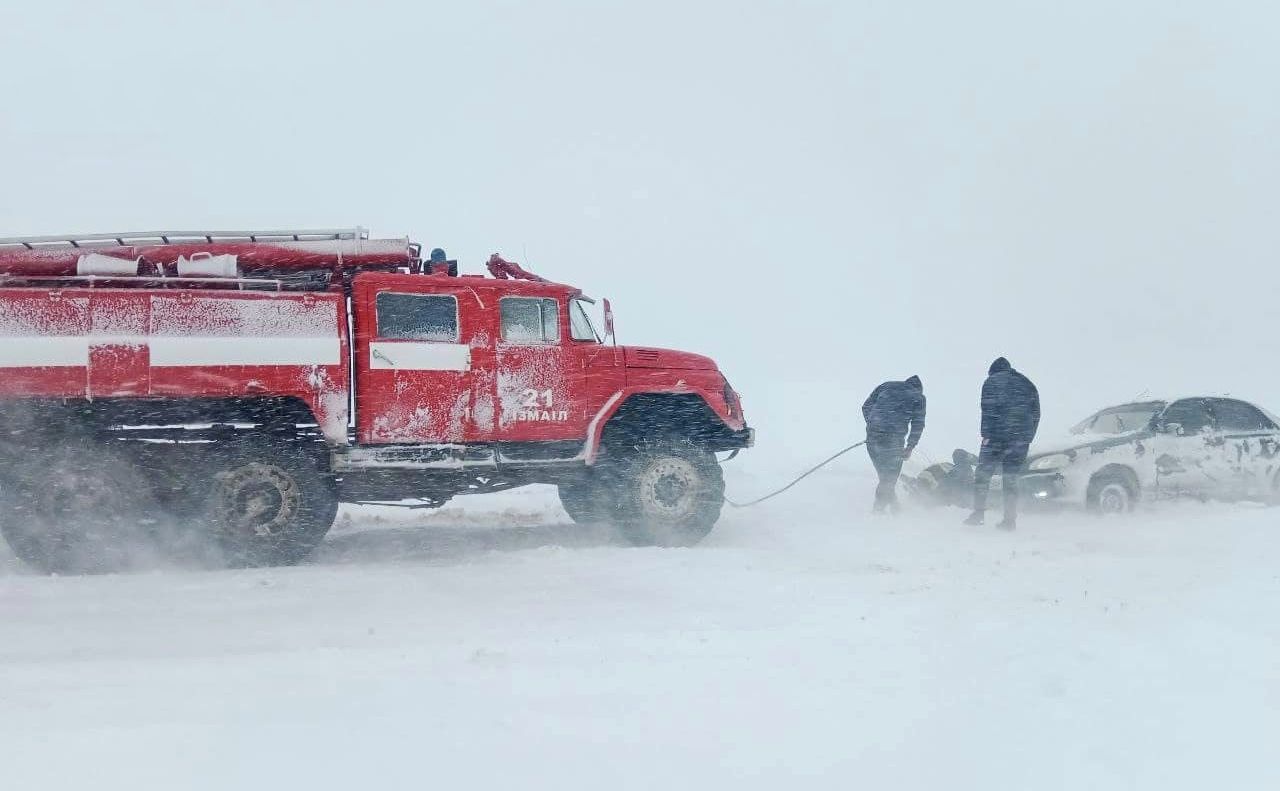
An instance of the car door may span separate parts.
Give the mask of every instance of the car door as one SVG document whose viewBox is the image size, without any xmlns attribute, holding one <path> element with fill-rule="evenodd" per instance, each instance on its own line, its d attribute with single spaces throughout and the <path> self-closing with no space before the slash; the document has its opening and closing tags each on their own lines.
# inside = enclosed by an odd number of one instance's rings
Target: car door
<svg viewBox="0 0 1280 791">
<path fill-rule="evenodd" d="M 1222 440 L 1219 450 L 1221 454 L 1220 462 L 1225 480 L 1224 495 L 1236 498 L 1270 496 L 1275 479 L 1278 443 L 1277 426 L 1260 410 L 1251 404 L 1235 399 L 1218 398 L 1209 400 L 1209 406 Z"/>
<path fill-rule="evenodd" d="M 533 443 L 564 443 L 564 447 L 546 446 L 546 456 L 573 455 L 582 441 L 588 419 L 588 405 L 583 388 L 584 374 L 580 349 L 565 339 L 569 332 L 564 300 L 555 294 L 504 295 L 498 299 L 499 332 L 496 344 L 496 438 L 507 445 Z"/>
<path fill-rule="evenodd" d="M 474 311 L 462 311 L 461 306 L 471 293 L 456 280 L 408 275 L 378 274 L 357 277 L 353 298 L 358 307 L 356 321 L 357 441 L 367 444 L 452 444 L 466 442 L 475 435 L 473 392 L 474 367 L 472 344 L 479 330 Z"/>
<path fill-rule="evenodd" d="M 1221 435 L 1216 429 L 1207 400 L 1202 397 L 1177 400 L 1166 408 L 1156 422 L 1151 457 L 1155 463 L 1157 488 L 1165 494 L 1188 494 L 1200 496 L 1215 494 L 1224 484 L 1224 472 L 1222 466 Z"/>
</svg>

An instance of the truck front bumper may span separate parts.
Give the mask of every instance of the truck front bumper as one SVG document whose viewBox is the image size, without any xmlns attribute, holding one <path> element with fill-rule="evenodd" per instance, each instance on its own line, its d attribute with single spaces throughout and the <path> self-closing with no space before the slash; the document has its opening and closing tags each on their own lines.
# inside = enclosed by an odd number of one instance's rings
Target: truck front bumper
<svg viewBox="0 0 1280 791">
<path fill-rule="evenodd" d="M 735 455 L 738 451 L 754 446 L 756 437 L 755 429 L 750 427 L 744 427 L 738 430 L 719 432 L 705 439 L 705 447 L 714 452 L 733 451 Z"/>
</svg>

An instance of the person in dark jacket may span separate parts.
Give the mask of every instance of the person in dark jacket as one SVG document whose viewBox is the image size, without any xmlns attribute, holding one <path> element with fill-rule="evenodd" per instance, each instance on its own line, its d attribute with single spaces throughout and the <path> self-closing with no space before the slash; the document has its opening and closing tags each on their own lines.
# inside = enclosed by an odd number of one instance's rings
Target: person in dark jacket
<svg viewBox="0 0 1280 791">
<path fill-rule="evenodd" d="M 1013 368 L 1007 359 L 1000 357 L 993 362 L 981 392 L 981 448 L 974 476 L 975 489 L 973 513 L 964 521 L 971 525 L 983 525 L 990 480 L 997 465 L 1001 467 L 1004 495 L 1005 516 L 999 527 L 1012 530 L 1016 527 L 1017 511 L 1018 481 L 1040 421 L 1040 405 L 1037 388 L 1028 378 Z"/>
<path fill-rule="evenodd" d="M 951 468 L 938 477 L 938 498 L 943 504 L 965 505 L 972 496 L 975 477 L 975 469 L 979 459 L 971 453 L 962 449 L 957 449 L 953 451 Z"/>
<path fill-rule="evenodd" d="M 444 274 L 452 276 L 457 276 L 457 261 L 448 259 L 445 250 L 441 248 L 433 248 L 429 255 L 429 260 L 424 263 L 424 272 L 427 274 Z"/>
<path fill-rule="evenodd" d="M 909 477 L 905 481 L 909 491 L 924 503 L 933 506 L 957 505 L 968 506 L 972 501 L 974 486 L 974 469 L 979 457 L 961 449 L 956 449 L 953 453 L 951 463 L 936 463 L 927 467 L 913 479 Z"/>
<path fill-rule="evenodd" d="M 878 513 L 888 508 L 897 509 L 896 485 L 904 462 L 909 457 L 920 440 L 925 424 L 926 404 L 921 379 L 917 376 L 912 376 L 906 380 L 886 382 L 877 387 L 864 402 L 863 409 L 867 433 L 866 447 L 879 477 L 875 498 L 874 511 Z"/>
</svg>

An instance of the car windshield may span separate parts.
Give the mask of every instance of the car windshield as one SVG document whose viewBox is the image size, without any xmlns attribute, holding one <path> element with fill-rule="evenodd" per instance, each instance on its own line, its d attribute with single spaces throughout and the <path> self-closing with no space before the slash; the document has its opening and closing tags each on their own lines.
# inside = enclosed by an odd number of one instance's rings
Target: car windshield
<svg viewBox="0 0 1280 791">
<path fill-rule="evenodd" d="M 1164 405 L 1161 401 L 1141 404 L 1130 404 L 1101 410 L 1072 428 L 1070 433 L 1081 434 L 1117 435 L 1140 430 L 1146 427 L 1154 416 L 1160 412 Z"/>
</svg>

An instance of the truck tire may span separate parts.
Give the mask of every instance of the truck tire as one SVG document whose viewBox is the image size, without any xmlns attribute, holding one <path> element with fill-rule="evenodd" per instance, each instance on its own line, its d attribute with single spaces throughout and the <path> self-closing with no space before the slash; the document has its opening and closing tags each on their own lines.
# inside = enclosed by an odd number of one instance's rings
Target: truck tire
<svg viewBox="0 0 1280 791">
<path fill-rule="evenodd" d="M 563 509 L 576 524 L 599 524 L 611 521 L 613 510 L 613 497 L 607 485 L 593 474 L 571 483 L 562 483 L 558 485 L 558 496 Z"/>
<path fill-rule="evenodd" d="M 724 499 L 724 483 L 722 471 L 714 455 L 684 440 L 652 443 L 623 455 L 609 467 L 616 503 L 615 519 L 627 540 L 638 546 L 685 547 L 695 545 L 711 531 L 719 517 Z"/>
<path fill-rule="evenodd" d="M 234 567 L 295 564 L 307 557 L 324 538 L 336 517 L 338 502 L 336 483 L 324 468 L 324 457 L 314 443 L 300 443 L 263 437 L 232 440 L 217 452 L 211 476 L 204 522 L 212 531 L 225 564 Z"/>
<path fill-rule="evenodd" d="M 44 450 L 25 453 L 23 459 L 5 464 L 5 473 L 0 482 L 0 532 L 16 556 L 39 572 L 63 574 L 85 574 L 119 572 L 154 564 L 161 556 L 155 541 L 156 513 L 148 484 L 131 459 L 86 439 L 82 442 L 62 442 Z"/>
<path fill-rule="evenodd" d="M 1091 512 L 1102 516 L 1127 514 L 1135 509 L 1138 497 L 1137 483 L 1135 478 L 1129 470 L 1122 468 L 1105 468 L 1092 476 L 1087 490 L 1086 505 Z"/>
</svg>

